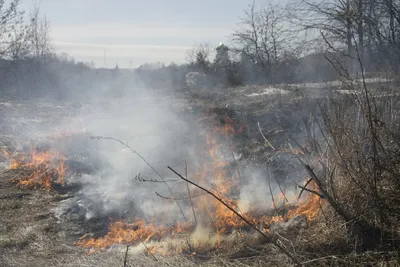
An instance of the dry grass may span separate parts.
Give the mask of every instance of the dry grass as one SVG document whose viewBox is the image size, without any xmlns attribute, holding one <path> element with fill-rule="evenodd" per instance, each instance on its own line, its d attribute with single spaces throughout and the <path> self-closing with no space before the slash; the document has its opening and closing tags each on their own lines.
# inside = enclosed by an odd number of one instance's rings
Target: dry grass
<svg viewBox="0 0 400 267">
<path fill-rule="evenodd" d="M 394 96 L 386 97 L 374 97 L 369 94 L 367 87 L 352 88 L 361 94 L 348 96 L 341 96 L 321 102 L 320 114 L 314 114 L 315 120 L 306 127 L 309 143 L 304 151 L 306 155 L 302 160 L 314 168 L 311 173 L 327 200 L 328 205 L 316 220 L 291 240 L 303 261 L 313 266 L 399 266 L 400 223 L 398 214 L 400 214 L 400 129 L 399 125 L 400 98 Z"/>
<path fill-rule="evenodd" d="M 348 220 L 329 204 L 323 206 L 317 218 L 310 222 L 288 228 L 278 227 L 273 228 L 281 243 L 305 266 L 400 266 L 399 246 L 400 226 L 399 218 L 400 210 L 400 146 L 399 123 L 400 99 L 393 98 L 370 98 L 371 104 L 366 104 L 367 98 L 362 96 L 343 96 L 321 104 L 321 116 L 316 116 L 317 121 L 308 127 L 308 148 L 313 148 L 303 160 L 310 162 L 319 159 L 319 165 L 314 170 L 326 190 L 340 206 L 352 215 L 353 220 Z M 63 198 L 53 193 L 41 190 L 26 190 L 15 187 L 7 181 L 17 177 L 25 170 L 18 171 L 3 171 L 0 176 L 0 266 L 123 266 L 125 248 L 119 248 L 108 251 L 89 255 L 81 249 L 74 246 L 71 235 L 60 228 L 51 211 Z M 207 255 L 192 257 L 177 256 L 171 257 L 157 256 L 158 261 L 144 255 L 130 252 L 128 256 L 128 266 L 293 266 L 289 260 L 272 246 L 249 234 L 244 238 L 223 244 L 220 249 Z M 357 222 L 365 222 L 382 234 L 381 238 L 371 237 L 376 244 L 370 249 L 363 248 L 362 239 L 354 228 Z M 377 152 L 372 150 L 372 143 L 378 144 Z M 368 111 L 368 106 L 373 106 L 372 111 Z"/>
</svg>

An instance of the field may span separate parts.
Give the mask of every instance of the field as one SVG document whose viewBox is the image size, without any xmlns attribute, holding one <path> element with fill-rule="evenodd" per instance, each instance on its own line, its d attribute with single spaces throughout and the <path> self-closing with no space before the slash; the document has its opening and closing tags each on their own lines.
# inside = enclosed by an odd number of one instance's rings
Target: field
<svg viewBox="0 0 400 267">
<path fill-rule="evenodd" d="M 0 266 L 273 266 L 400 266 L 398 252 L 400 225 L 396 214 L 400 206 L 398 196 L 398 117 L 399 108 L 395 91 L 382 92 L 376 89 L 392 87 L 388 82 L 373 80 L 368 85 L 374 95 L 363 99 L 362 88 L 342 88 L 339 83 L 317 88 L 290 85 L 271 87 L 241 87 L 222 92 L 210 91 L 193 91 L 165 96 L 147 94 L 141 99 L 120 99 L 111 104 L 106 101 L 85 103 L 53 103 L 2 99 L 0 105 L 2 115 L 0 144 L 2 148 L 0 182 Z M 167 170 L 167 166 L 210 191 L 248 220 L 248 225 L 217 200 L 194 185 L 190 187 L 184 182 L 168 182 L 180 178 Z M 365 100 L 374 101 L 377 108 L 364 114 Z M 389 128 L 368 124 L 370 116 Z M 111 232 L 119 224 L 123 233 Z M 374 139 L 380 146 L 372 153 Z M 187 216 L 187 222 L 182 221 L 181 213 Z M 138 160 L 137 153 L 148 162 Z M 366 229 L 353 230 L 361 225 Z"/>
</svg>

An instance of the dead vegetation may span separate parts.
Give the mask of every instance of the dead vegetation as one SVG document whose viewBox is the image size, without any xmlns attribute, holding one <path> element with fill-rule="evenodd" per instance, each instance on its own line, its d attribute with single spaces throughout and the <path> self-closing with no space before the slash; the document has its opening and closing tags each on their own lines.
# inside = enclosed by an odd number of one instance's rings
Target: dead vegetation
<svg viewBox="0 0 400 267">
<path fill-rule="evenodd" d="M 290 221 L 276 224 L 271 227 L 272 234 L 282 247 L 303 266 L 400 266 L 399 243 L 400 226 L 398 217 L 400 213 L 400 144 L 399 123 L 400 99 L 393 96 L 375 97 L 370 94 L 366 85 L 361 84 L 356 88 L 352 82 L 348 90 L 357 90 L 361 94 L 339 95 L 334 98 L 318 100 L 317 107 L 308 120 L 301 121 L 304 125 L 306 141 L 298 144 L 297 149 L 302 153 L 297 153 L 309 175 L 317 184 L 322 198 L 327 204 L 321 204 L 319 215 L 310 222 L 299 216 Z M 9 183 L 10 180 L 26 175 L 26 169 L 2 171 L 0 178 L 0 262 L 3 266 L 122 266 L 125 258 L 127 266 L 293 266 L 293 262 L 271 243 L 251 234 L 243 236 L 236 241 L 223 243 L 218 249 L 205 255 L 157 257 L 157 262 L 151 256 L 141 255 L 131 252 L 125 257 L 125 248 L 89 255 L 83 250 L 73 245 L 77 237 L 59 227 L 58 223 L 51 210 L 66 198 L 52 191 L 28 190 Z M 264 147 L 262 151 L 273 151 L 281 149 L 283 145 L 275 143 L 276 137 L 257 125 L 252 125 L 259 136 L 258 145 Z M 222 108 L 213 111 L 216 113 L 236 115 Z M 268 139 L 269 146 L 263 146 L 263 139 Z M 253 155 L 260 155 L 259 152 L 248 152 Z M 241 235 L 238 231 L 232 235 Z M 303 99 L 305 106 L 308 100 Z"/>
</svg>

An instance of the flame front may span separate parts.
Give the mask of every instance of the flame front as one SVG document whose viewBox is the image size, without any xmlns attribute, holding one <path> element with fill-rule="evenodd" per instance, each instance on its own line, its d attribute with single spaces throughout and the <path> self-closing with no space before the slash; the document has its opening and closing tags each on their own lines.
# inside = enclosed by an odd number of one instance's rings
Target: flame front
<svg viewBox="0 0 400 267">
<path fill-rule="evenodd" d="M 34 187 L 39 185 L 44 187 L 45 189 L 50 190 L 55 180 L 60 184 L 63 184 L 66 173 L 66 167 L 65 165 L 66 157 L 60 153 L 52 150 L 48 151 L 39 151 L 30 144 L 28 151 L 17 153 L 9 153 L 6 149 L 2 149 L 4 155 L 11 160 L 10 169 L 16 169 L 25 168 L 32 170 L 31 174 L 20 177 L 12 181 L 17 183 L 18 185 L 26 187 Z"/>
<path fill-rule="evenodd" d="M 114 221 L 109 227 L 109 231 L 105 236 L 98 238 L 88 238 L 84 237 L 76 243 L 81 247 L 95 249 L 106 249 L 115 245 L 132 245 L 146 243 L 157 244 L 147 247 L 147 252 L 151 253 L 165 251 L 161 241 L 175 239 L 181 234 L 185 233 L 187 238 L 193 237 L 196 230 L 200 227 L 207 229 L 215 238 L 213 245 L 218 247 L 225 236 L 233 230 L 239 230 L 248 227 L 245 222 L 228 209 L 220 202 L 208 195 L 204 195 L 191 202 L 196 213 L 197 221 L 176 223 L 172 226 L 167 226 L 161 223 L 153 223 L 161 220 L 154 219 L 152 223 L 144 220 L 137 220 L 131 223 L 124 221 Z M 243 213 L 239 210 L 239 200 L 233 197 L 240 188 L 240 176 L 238 170 L 231 170 L 224 152 L 232 151 L 230 137 L 243 131 L 243 127 L 235 125 L 231 118 L 226 117 L 221 125 L 209 132 L 204 131 L 200 134 L 204 137 L 203 162 L 199 171 L 189 178 L 194 182 L 202 185 L 211 184 L 213 193 L 234 209 L 254 225 L 260 226 L 263 231 L 267 232 L 272 223 L 285 221 L 295 216 L 304 215 L 309 221 L 316 216 L 321 206 L 319 197 L 311 194 L 302 202 L 295 206 L 285 203 L 288 212 L 282 216 L 252 215 L 253 209 Z M 189 245 L 191 252 L 193 254 L 193 245 Z M 178 251 L 183 252 L 182 243 Z M 201 233 L 203 240 L 206 233 Z M 287 199 L 282 193 L 282 199 Z"/>
<path fill-rule="evenodd" d="M 173 237 L 182 232 L 189 230 L 192 226 L 191 224 L 181 225 L 181 224 L 169 227 L 164 225 L 158 226 L 153 225 L 155 224 L 147 223 L 143 220 L 137 220 L 131 223 L 124 221 L 117 221 L 111 224 L 109 231 L 104 237 L 97 239 L 92 238 L 86 240 L 82 239 L 76 243 L 84 247 L 89 248 L 100 249 L 110 247 L 117 244 L 133 244 L 141 242 L 148 242 L 152 240 L 159 241 L 168 235 Z"/>
</svg>

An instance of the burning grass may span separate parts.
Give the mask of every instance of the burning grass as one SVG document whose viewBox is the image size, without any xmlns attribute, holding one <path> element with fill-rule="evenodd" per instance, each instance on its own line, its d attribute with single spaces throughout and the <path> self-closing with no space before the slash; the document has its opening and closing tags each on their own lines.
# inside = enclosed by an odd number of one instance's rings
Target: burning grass
<svg viewBox="0 0 400 267">
<path fill-rule="evenodd" d="M 84 236 L 75 244 L 93 251 L 104 250 L 114 246 L 123 245 L 142 246 L 146 253 L 151 254 L 157 253 L 166 255 L 181 254 L 192 255 L 198 253 L 206 253 L 219 248 L 233 232 L 242 233 L 238 236 L 243 238 L 245 232 L 249 232 L 253 226 L 258 228 L 260 232 L 269 233 L 271 225 L 287 221 L 297 216 L 304 216 L 311 221 L 317 214 L 322 205 L 318 195 L 309 194 L 297 203 L 289 203 L 286 196 L 281 193 L 284 205 L 281 209 L 285 211 L 282 215 L 273 215 L 272 212 L 256 213 L 256 210 L 249 207 L 245 210 L 240 210 L 240 200 L 235 192 L 240 192 L 241 175 L 239 171 L 235 172 L 229 171 L 229 163 L 224 154 L 224 149 L 230 146 L 230 138 L 236 134 L 240 134 L 243 129 L 240 125 L 235 125 L 229 117 L 223 120 L 211 131 L 204 131 L 200 134 L 204 137 L 203 161 L 198 170 L 192 177 L 192 185 L 199 184 L 210 184 L 213 197 L 207 194 L 194 199 L 190 198 L 191 187 L 187 188 L 193 213 L 193 221 L 180 221 L 168 226 L 162 222 L 162 216 L 157 217 L 150 221 L 135 218 L 131 220 L 115 221 L 109 226 L 109 231 L 105 236 L 97 238 L 88 238 Z M 240 214 L 241 218 L 236 214 Z"/>
<path fill-rule="evenodd" d="M 31 170 L 30 174 L 19 177 L 11 181 L 12 182 L 20 186 L 31 188 L 40 186 L 49 191 L 52 187 L 54 182 L 59 184 L 63 184 L 67 169 L 66 170 L 65 162 L 67 158 L 57 151 L 50 149 L 42 150 L 32 144 L 29 144 L 25 147 L 24 151 L 11 153 L 4 148 L 2 148 L 3 155 L 11 161 L 9 169 L 24 169 Z"/>
<path fill-rule="evenodd" d="M 321 204 L 318 196 L 310 194 L 297 203 L 289 203 L 284 192 L 280 193 L 284 212 L 277 216 L 273 210 L 261 212 L 249 207 L 243 210 L 238 194 L 242 180 L 239 170 L 232 171 L 230 162 L 226 157 L 226 151 L 232 153 L 232 137 L 242 134 L 243 125 L 236 124 L 230 117 L 226 116 L 220 120 L 216 127 L 208 131 L 204 130 L 200 135 L 204 141 L 202 152 L 202 161 L 197 170 L 192 176 L 191 181 L 200 184 L 210 185 L 214 194 L 233 209 L 228 209 L 220 201 L 207 195 L 191 199 L 192 186 L 183 186 L 179 190 L 188 191 L 188 201 L 184 202 L 192 207 L 193 219 L 180 221 L 170 224 L 164 223 L 162 214 L 148 221 L 142 218 L 128 218 L 121 220 L 117 218 L 113 218 L 106 235 L 98 238 L 89 237 L 89 235 L 82 236 L 76 245 L 95 251 L 103 250 L 120 245 L 143 246 L 147 254 L 178 255 L 176 254 L 194 255 L 198 253 L 208 253 L 221 247 L 232 233 L 241 233 L 236 237 L 243 238 L 251 229 L 249 224 L 269 234 L 271 225 L 287 221 L 297 216 L 304 216 L 311 221 L 318 213 Z M 47 190 L 51 190 L 54 184 L 63 184 L 67 173 L 70 171 L 66 165 L 67 157 L 62 154 L 51 146 L 43 148 L 29 143 L 21 152 L 9 152 L 3 148 L 3 154 L 10 160 L 10 170 L 27 170 L 25 174 L 11 180 L 23 188 L 32 188 L 40 186 Z M 240 213 L 247 222 L 238 217 L 235 212 Z M 172 199 L 168 201 L 180 201 Z M 273 207 L 278 207 L 274 203 Z"/>
<path fill-rule="evenodd" d="M 249 232 L 251 229 L 246 223 L 225 207 L 219 204 L 218 211 L 213 217 L 214 223 L 210 222 L 206 225 L 195 225 L 191 223 L 182 222 L 172 226 L 148 223 L 143 220 L 138 220 L 131 223 L 124 221 L 119 221 L 113 222 L 110 226 L 109 231 L 104 237 L 85 239 L 85 235 L 81 240 L 77 242 L 77 245 L 96 250 L 103 250 L 118 245 L 141 245 L 140 242 L 149 245 L 152 253 L 158 252 L 166 255 L 181 254 L 205 253 L 219 248 L 224 241 L 234 232 L 242 233 L 236 237 L 245 238 L 244 233 Z M 310 194 L 305 200 L 297 205 L 287 206 L 288 210 L 285 216 L 267 216 L 269 215 L 254 216 L 251 212 L 241 215 L 254 225 L 258 225 L 263 232 L 269 232 L 272 225 L 276 223 L 286 222 L 295 217 L 304 215 L 309 220 L 314 219 L 321 207 L 321 203 L 318 196 Z"/>
<path fill-rule="evenodd" d="M 242 203 L 239 194 L 243 180 L 242 174 L 234 168 L 238 165 L 225 157 L 231 150 L 231 138 L 241 133 L 241 126 L 233 123 L 229 118 L 222 119 L 216 128 L 201 133 L 203 140 L 202 158 L 195 172 L 188 174 L 188 180 L 207 188 L 263 233 L 274 235 L 304 263 L 313 266 L 364 266 L 368 263 L 378 264 L 389 263 L 396 267 L 397 257 L 391 248 L 396 247 L 398 229 L 398 185 L 398 175 L 398 141 L 393 133 L 399 125 L 394 121 L 389 121 L 391 129 L 376 125 L 376 134 L 384 138 L 379 152 L 374 155 L 369 144 L 372 138 L 368 130 L 368 121 L 353 118 L 359 106 L 346 102 L 347 110 L 337 103 L 328 110 L 329 116 L 324 118 L 326 124 L 322 127 L 332 148 L 324 153 L 321 144 L 295 149 L 276 148 L 275 152 L 292 153 L 303 159 L 309 157 L 308 166 L 312 166 L 310 176 L 314 180 L 306 187 L 313 193 L 303 192 L 301 199 L 292 201 L 291 193 L 283 190 L 262 210 L 248 203 Z M 254 236 L 251 227 L 219 201 L 208 194 L 202 195 L 191 186 L 184 183 L 175 187 L 182 195 L 187 194 L 182 200 L 170 195 L 165 201 L 178 202 L 183 205 L 187 221 L 180 219 L 171 223 L 163 219 L 164 214 L 148 219 L 133 217 L 121 219 L 115 217 L 108 226 L 108 233 L 94 239 L 89 232 L 74 244 L 91 252 L 101 252 L 98 257 L 111 253 L 110 247 L 116 251 L 123 250 L 125 245 L 130 245 L 130 254 L 143 253 L 148 256 L 155 255 L 160 262 L 167 258 L 194 256 L 184 260 L 181 266 L 188 266 L 197 260 L 207 258 L 207 262 L 195 263 L 206 266 L 233 266 L 237 264 L 252 266 L 269 266 L 274 263 L 284 266 L 291 265 L 285 256 L 269 243 L 262 242 Z M 57 151 L 41 150 L 33 147 L 18 153 L 3 152 L 11 162 L 11 170 L 20 171 L 21 176 L 11 179 L 24 188 L 31 183 L 49 190 L 56 183 L 62 183 L 68 172 L 67 158 Z M 383 233 L 381 241 L 387 251 L 376 245 L 376 252 L 366 252 L 368 248 L 360 250 L 369 235 L 374 242 L 373 232 L 354 232 L 352 225 L 358 226 L 359 221 L 366 221 Z M 38 239 L 33 235 L 26 235 L 14 239 L 9 235 L 1 244 L 6 248 L 30 246 L 32 241 Z M 7 198 L 0 206 L 1 211 L 10 212 L 24 208 L 23 203 Z M 91 254 L 80 258 L 81 264 L 99 264 Z M 347 213 L 357 214 L 354 221 L 348 220 Z M 150 258 L 146 258 L 148 266 L 158 265 Z M 393 233 L 392 240 L 387 241 L 387 232 Z M 308 135 L 316 138 L 314 132 Z M 108 264 L 112 265 L 108 259 L 104 259 Z"/>
</svg>

